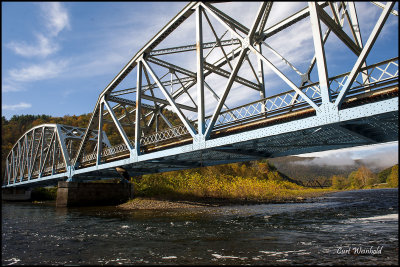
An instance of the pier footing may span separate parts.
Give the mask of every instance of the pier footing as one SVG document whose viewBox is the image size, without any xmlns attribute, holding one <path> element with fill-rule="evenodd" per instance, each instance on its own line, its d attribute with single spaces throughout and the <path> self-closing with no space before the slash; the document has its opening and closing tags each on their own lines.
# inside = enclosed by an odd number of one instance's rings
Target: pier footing
<svg viewBox="0 0 400 267">
<path fill-rule="evenodd" d="M 133 184 L 129 183 L 93 183 L 73 182 L 59 181 L 58 186 L 56 203 L 56 207 L 78 206 L 112 205 L 123 203 L 133 197 Z"/>
<path fill-rule="evenodd" d="M 31 189 L 27 188 L 3 188 L 2 191 L 2 200 L 11 201 L 29 201 L 31 198 Z"/>
</svg>

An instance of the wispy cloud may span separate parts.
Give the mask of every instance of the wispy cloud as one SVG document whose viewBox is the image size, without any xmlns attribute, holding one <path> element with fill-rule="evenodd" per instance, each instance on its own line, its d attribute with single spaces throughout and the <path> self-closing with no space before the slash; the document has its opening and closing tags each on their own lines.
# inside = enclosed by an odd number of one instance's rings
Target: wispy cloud
<svg viewBox="0 0 400 267">
<path fill-rule="evenodd" d="M 4 81 L 4 83 L 2 83 L 1 90 L 3 92 L 15 92 L 20 91 L 22 90 L 20 85 L 16 84 L 11 81 Z"/>
<path fill-rule="evenodd" d="M 372 169 L 391 167 L 398 162 L 398 142 L 391 142 L 380 145 L 372 145 L 349 148 L 332 151 L 319 152 L 304 154 L 298 156 L 305 157 L 315 157 L 314 159 L 302 162 L 298 162 L 297 164 L 327 166 L 334 166 L 338 167 L 355 165 L 358 161 Z"/>
<path fill-rule="evenodd" d="M 2 109 L 5 110 L 10 110 L 14 111 L 24 109 L 30 108 L 32 105 L 29 103 L 21 102 L 17 104 L 6 105 L 2 105 Z"/>
<path fill-rule="evenodd" d="M 70 29 L 69 16 L 66 9 L 58 2 L 45 2 L 40 4 L 41 11 L 41 15 L 46 27 L 47 32 L 35 34 L 37 42 L 33 44 L 34 43 L 28 43 L 24 41 L 13 41 L 7 44 L 6 46 L 17 54 L 26 57 L 33 57 L 37 56 L 44 57 L 51 55 L 60 50 L 60 46 L 57 42 L 56 38 L 61 31 L 65 29 Z"/>
<path fill-rule="evenodd" d="M 45 24 L 45 28 L 39 29 L 40 33 L 34 33 L 36 42 L 20 41 L 12 41 L 5 45 L 16 54 L 28 58 L 39 57 L 39 60 L 34 63 L 23 62 L 24 67 L 19 68 L 15 68 L 5 71 L 7 74 L 4 78 L 2 89 L 3 92 L 14 92 L 21 91 L 26 88 L 25 83 L 30 82 L 55 78 L 61 73 L 65 71 L 65 69 L 68 65 L 69 60 L 62 60 L 42 59 L 54 54 L 60 50 L 60 46 L 57 41 L 57 37 L 62 30 L 66 29 L 70 29 L 70 25 L 68 12 L 62 4 L 58 2 L 44 2 L 39 4 L 41 12 L 41 17 Z M 13 107 L 17 105 L 10 105 L 7 110 L 15 110 Z"/>
<path fill-rule="evenodd" d="M 64 6 L 62 6 L 62 4 L 58 2 L 44 2 L 39 6 L 41 7 L 42 15 L 46 23 L 46 26 L 52 36 L 56 36 L 64 29 L 69 29 L 70 25 L 68 13 Z"/>
<path fill-rule="evenodd" d="M 54 78 L 58 76 L 59 74 L 63 72 L 64 68 L 68 66 L 68 62 L 64 60 L 61 60 L 57 62 L 52 61 L 48 61 L 40 64 L 31 65 L 31 66 L 20 69 L 10 69 L 9 74 L 10 78 L 14 81 L 21 82 L 28 82 L 41 80 Z"/>
<path fill-rule="evenodd" d="M 14 51 L 17 54 L 25 57 L 29 57 L 40 56 L 45 57 L 58 51 L 59 49 L 59 45 L 48 38 L 42 34 L 37 34 L 36 36 L 37 40 L 37 44 L 28 44 L 24 42 L 20 42 L 12 41 L 11 43 L 7 44 L 7 47 Z"/>
</svg>

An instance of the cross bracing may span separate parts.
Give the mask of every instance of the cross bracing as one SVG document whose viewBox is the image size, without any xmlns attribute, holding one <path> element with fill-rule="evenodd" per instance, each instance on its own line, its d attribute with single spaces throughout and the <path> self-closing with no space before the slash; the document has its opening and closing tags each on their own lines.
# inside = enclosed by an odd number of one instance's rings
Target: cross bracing
<svg viewBox="0 0 400 267">
<path fill-rule="evenodd" d="M 398 16 L 394 2 L 368 2 L 379 14 L 378 19 L 367 21 L 373 26 L 367 35 L 361 36 L 363 26 L 358 19 L 362 11 L 354 2 L 311 2 L 302 4 L 286 3 L 291 11 L 277 19 L 278 3 L 262 2 L 239 18 L 229 14 L 229 3 L 191 2 L 157 33 L 125 66 L 100 94 L 87 127 L 82 129 L 58 125 L 42 125 L 27 132 L 16 144 L 7 158 L 4 182 L 5 186 L 36 186 L 53 183 L 60 179 L 79 180 L 119 177 L 116 167 L 124 169 L 131 175 L 136 175 L 250 160 L 387 142 L 398 140 L 398 54 L 377 53 L 375 47 L 387 22 L 390 16 Z M 308 52 L 308 59 L 299 61 L 286 51 L 292 50 L 290 35 L 297 32 L 304 36 L 309 47 L 298 49 L 299 54 Z M 118 133 L 118 140 L 109 141 L 104 130 L 106 124 Z M 187 29 L 191 29 L 192 38 L 181 38 Z M 346 55 L 346 63 L 330 55 Z M 170 46 L 171 41 L 181 40 L 180 45 Z M 42 138 L 39 132 L 39 127 L 44 133 Z"/>
</svg>

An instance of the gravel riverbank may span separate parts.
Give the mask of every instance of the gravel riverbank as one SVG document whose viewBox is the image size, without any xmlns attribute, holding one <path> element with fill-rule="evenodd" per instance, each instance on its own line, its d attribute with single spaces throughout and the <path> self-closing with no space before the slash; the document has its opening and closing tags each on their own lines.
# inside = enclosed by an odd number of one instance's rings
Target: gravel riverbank
<svg viewBox="0 0 400 267">
<path fill-rule="evenodd" d="M 172 209 L 193 208 L 216 207 L 220 206 L 243 205 L 267 204 L 288 203 L 297 203 L 310 202 L 313 198 L 334 192 L 324 192 L 326 193 L 317 194 L 313 197 L 306 198 L 304 197 L 295 197 L 291 199 L 281 200 L 274 200 L 276 201 L 268 200 L 257 200 L 235 199 L 202 198 L 190 200 L 166 199 L 157 199 L 138 197 L 117 206 L 119 208 L 127 210 L 148 209 Z"/>
</svg>

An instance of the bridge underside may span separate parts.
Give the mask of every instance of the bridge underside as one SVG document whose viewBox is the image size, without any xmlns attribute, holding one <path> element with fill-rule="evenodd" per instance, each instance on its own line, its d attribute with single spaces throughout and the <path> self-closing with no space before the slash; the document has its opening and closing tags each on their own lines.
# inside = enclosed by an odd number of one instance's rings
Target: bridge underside
<svg viewBox="0 0 400 267">
<path fill-rule="evenodd" d="M 165 172 L 184 169 L 255 160 L 263 158 L 271 158 L 352 147 L 389 142 L 398 140 L 398 112 L 394 111 L 377 115 L 331 124 L 312 127 L 306 127 L 313 118 L 304 119 L 295 123 L 290 122 L 253 130 L 249 132 L 234 134 L 210 140 L 205 149 L 194 149 L 192 144 L 184 145 L 180 147 L 168 149 L 162 151 L 165 156 L 159 157 L 150 155 L 162 153 L 158 151 L 145 156 L 142 161 L 119 166 L 128 172 L 130 176 Z M 104 177 L 121 177 L 114 168 L 76 174 L 76 179 L 89 180 Z M 298 128 L 298 130 L 285 132 L 277 135 L 272 134 L 278 128 L 285 129 Z M 260 134 L 258 132 L 271 132 L 271 134 L 265 137 L 252 139 L 248 136 Z M 219 146 L 212 145 L 223 142 L 227 145 Z M 177 149 L 181 153 L 174 153 Z M 243 139 L 250 139 L 246 141 L 240 141 Z M 315 115 L 313 120 L 318 120 Z"/>
</svg>

